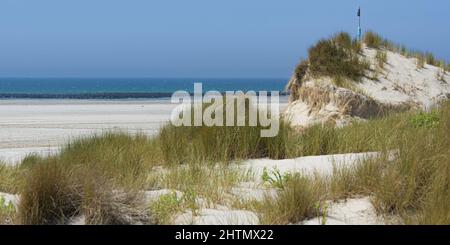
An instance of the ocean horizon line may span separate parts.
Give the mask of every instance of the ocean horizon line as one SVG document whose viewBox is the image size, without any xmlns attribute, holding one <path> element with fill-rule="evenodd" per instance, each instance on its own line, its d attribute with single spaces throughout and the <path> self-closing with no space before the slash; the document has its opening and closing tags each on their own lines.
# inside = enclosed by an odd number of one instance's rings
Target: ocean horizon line
<svg viewBox="0 0 450 245">
<path fill-rule="evenodd" d="M 0 99 L 146 99 L 167 98 L 171 98 L 173 92 L 123 92 L 105 93 L 102 92 L 98 93 L 65 93 L 61 94 L 55 93 L 56 94 L 50 93 L 0 93 Z M 286 92 L 278 91 L 280 96 L 286 96 L 290 94 Z M 195 93 L 188 92 L 192 97 Z M 255 91 L 258 96 L 260 91 Z M 220 94 L 224 95 L 225 91 Z M 247 90 L 242 92 L 248 92 Z M 205 94 L 203 92 L 202 96 Z M 270 93 L 267 95 L 270 96 Z"/>
</svg>

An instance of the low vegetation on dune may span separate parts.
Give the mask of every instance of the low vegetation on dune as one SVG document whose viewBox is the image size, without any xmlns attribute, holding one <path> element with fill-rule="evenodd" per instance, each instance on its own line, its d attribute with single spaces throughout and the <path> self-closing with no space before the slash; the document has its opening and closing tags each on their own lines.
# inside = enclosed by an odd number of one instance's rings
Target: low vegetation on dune
<svg viewBox="0 0 450 245">
<path fill-rule="evenodd" d="M 260 215 L 260 222 L 263 224 L 274 224 L 278 225 L 291 224 L 297 224 L 304 220 L 317 217 L 323 214 L 322 206 L 325 202 L 327 197 L 326 184 L 319 177 L 310 177 L 299 174 L 294 174 L 287 179 L 276 197 L 268 196 L 261 202 L 253 204 L 253 209 L 257 211 Z"/>
<path fill-rule="evenodd" d="M 355 39 L 352 39 L 348 33 L 340 32 L 327 39 L 323 39 L 319 41 L 313 46 L 308 49 L 308 58 L 300 62 L 295 69 L 294 76 L 296 80 L 296 84 L 288 84 L 287 89 L 294 93 L 295 91 L 294 86 L 299 87 L 307 76 L 316 77 L 327 76 L 333 78 L 334 81 L 344 81 L 347 80 L 358 81 L 364 76 L 366 71 L 371 68 L 369 63 L 361 57 L 362 46 L 360 42 Z M 343 86 L 343 82 L 341 82 L 335 85 Z"/>
<path fill-rule="evenodd" d="M 21 195 L 18 217 L 19 222 L 25 224 L 54 224 L 67 223 L 73 218 L 83 214 L 87 224 L 169 223 L 172 213 L 187 209 L 195 211 L 198 207 L 196 199 L 202 197 L 208 202 L 225 204 L 228 200 L 223 199 L 228 190 L 247 178 L 226 165 L 214 165 L 213 162 L 225 162 L 262 157 L 289 158 L 301 156 L 373 151 L 380 152 L 378 157 L 369 159 L 351 167 L 336 168 L 331 177 L 291 175 L 275 186 L 280 191 L 277 197 L 267 197 L 264 201 L 241 206 L 258 212 L 261 216 L 261 222 L 267 224 L 281 224 L 298 223 L 307 218 L 323 215 L 326 200 L 336 200 L 359 196 L 372 196 L 373 203 L 380 215 L 401 217 L 398 222 L 412 224 L 445 224 L 450 222 L 449 187 L 450 182 L 449 159 L 450 104 L 430 112 L 415 112 L 399 113 L 341 128 L 324 125 L 317 125 L 298 132 L 287 126 L 279 137 L 262 139 L 250 127 L 232 128 L 185 127 L 177 128 L 166 126 L 157 137 L 149 138 L 142 135 L 132 136 L 121 133 L 112 133 L 75 140 L 63 149 L 59 155 L 45 158 L 30 156 L 23 161 L 21 168 L 23 183 L 18 191 Z M 144 203 L 141 190 L 163 188 L 179 190 L 185 194 L 179 199 L 167 198 L 150 205 Z M 5 181 L 17 178 L 2 178 L 2 190 L 14 192 L 13 185 Z M 15 174 L 13 170 L 3 167 L 0 172 L 4 176 Z M 162 166 L 168 170 L 161 173 L 155 172 L 155 166 Z M 169 200 L 172 206 L 167 209 L 160 206 Z"/>
<path fill-rule="evenodd" d="M 83 215 L 87 224 L 127 224 L 137 221 L 145 223 L 150 220 L 143 201 L 143 196 L 139 194 L 139 190 L 145 187 L 146 178 L 152 166 L 158 162 L 156 155 L 157 149 L 153 144 L 152 140 L 142 135 L 131 136 L 123 133 L 107 133 L 103 135 L 75 140 L 67 145 L 58 156 L 43 157 L 31 156 L 23 160 L 21 168 L 27 168 L 27 172 L 24 177 L 26 180 L 21 191 L 21 199 L 19 207 L 19 217 L 22 224 L 61 224 L 68 223 L 73 218 Z"/>
<path fill-rule="evenodd" d="M 411 58 L 417 58 L 418 62 L 418 68 L 423 68 L 425 63 L 431 65 L 438 67 L 442 67 L 444 71 L 447 63 L 447 69 L 449 64 L 444 60 L 440 60 L 435 57 L 432 53 L 428 52 L 422 52 L 408 49 L 405 45 L 397 44 L 389 40 L 384 38 L 380 35 L 372 31 L 369 31 L 364 34 L 363 41 L 369 48 L 379 49 L 383 49 L 398 53 L 406 57 Z"/>
<path fill-rule="evenodd" d="M 439 80 L 443 80 L 443 74 L 449 71 L 450 64 L 444 60 L 437 59 L 432 53 L 410 50 L 406 46 L 397 44 L 372 31 L 365 32 L 362 42 L 354 39 L 346 32 L 340 32 L 326 39 L 319 40 L 316 44 L 309 48 L 307 58 L 301 60 L 294 70 L 293 78 L 287 86 L 287 90 L 291 93 L 291 98 L 298 99 L 297 90 L 307 78 L 330 77 L 336 86 L 355 90 L 354 84 L 359 82 L 363 77 L 367 77 L 371 79 L 377 80 L 379 75 L 387 63 L 387 51 L 398 53 L 406 57 L 417 59 L 417 69 L 422 69 L 427 64 L 442 68 L 436 75 Z M 375 58 L 377 68 L 371 67 L 371 62 L 363 55 L 362 50 L 364 45 L 369 48 L 378 49 Z"/>
<path fill-rule="evenodd" d="M 324 39 L 320 41 L 308 50 L 309 71 L 311 76 L 315 77 L 321 76 L 342 77 L 357 81 L 363 76 L 365 71 L 369 68 L 369 64 L 360 58 L 358 55 L 361 50 L 361 47 L 358 41 L 352 40 L 349 34 L 345 33 L 339 33 L 329 39 Z"/>
<path fill-rule="evenodd" d="M 165 164 L 202 163 L 210 163 L 214 164 L 218 162 L 227 163 L 237 160 L 243 160 L 253 158 L 263 158 L 280 159 L 285 158 L 290 154 L 287 141 L 293 130 L 281 119 L 279 126 L 279 133 L 274 137 L 261 137 L 261 131 L 268 128 L 261 125 L 258 119 L 256 126 L 249 126 L 249 114 L 253 112 L 258 117 L 260 117 L 260 110 L 249 104 L 249 100 L 246 99 L 243 106 L 245 113 L 245 126 L 181 126 L 177 127 L 169 124 L 162 128 L 157 139 L 159 140 Z M 219 105 L 226 118 L 225 112 L 227 105 Z M 235 108 L 233 117 L 236 121 L 237 117 Z"/>
<path fill-rule="evenodd" d="M 172 222 L 175 214 L 188 210 L 195 214 L 201 206 L 231 205 L 257 212 L 262 224 L 297 224 L 307 219 L 321 216 L 325 221 L 329 201 L 365 196 L 371 197 L 373 205 L 380 216 L 395 217 L 396 223 L 409 224 L 450 224 L 450 103 L 446 102 L 438 108 L 428 112 L 413 111 L 401 112 L 392 111 L 366 121 L 356 121 L 344 128 L 329 124 L 316 124 L 300 130 L 292 128 L 282 117 L 276 137 L 261 137 L 261 130 L 268 128 L 258 124 L 254 126 L 183 126 L 165 125 L 156 136 L 111 132 L 73 140 L 64 147 L 59 154 L 46 157 L 31 155 L 25 158 L 19 166 L 12 167 L 0 163 L 0 192 L 20 194 L 20 201 L 17 211 L 0 200 L 0 223 L 41 224 L 69 224 L 81 219 L 87 224 L 167 224 Z M 250 201 L 234 200 L 229 194 L 230 190 L 243 182 L 252 181 L 251 173 L 243 173 L 235 167 L 242 160 L 258 158 L 282 159 L 309 156 L 361 152 L 377 152 L 376 156 L 362 161 L 355 165 L 335 168 L 331 176 L 293 174 L 285 175 L 277 174 L 273 177 L 266 171 L 261 178 L 278 192 L 276 196 L 269 195 L 261 201 Z M 352 39 L 347 33 L 338 33 L 330 38 L 322 40 L 309 49 L 309 58 L 298 65 L 294 75 L 297 83 L 301 83 L 306 76 L 331 76 L 336 84 L 344 87 L 347 80 L 357 82 L 370 67 L 361 57 L 362 43 Z M 417 57 L 419 67 L 439 64 L 445 68 L 445 63 L 436 59 L 432 55 L 410 52 L 403 46 L 396 45 L 369 31 L 364 37 L 363 43 L 369 47 L 378 49 L 376 56 L 377 66 L 382 69 L 387 61 L 386 50 L 396 51 L 412 57 Z M 145 192 L 157 189 L 173 189 L 173 193 L 163 195 L 149 203 Z M 245 99 L 246 125 L 251 111 L 259 115 L 259 109 L 252 107 Z M 220 103 L 221 111 L 225 113 L 225 105 Z"/>
<path fill-rule="evenodd" d="M 4 163 L 0 162 L 0 192 L 16 194 L 19 191 L 21 183 L 21 175 L 23 172 L 19 167 L 11 166 L 9 166 Z"/>
<path fill-rule="evenodd" d="M 366 123 L 358 123 L 342 128 L 336 128 L 324 125 L 313 126 L 298 135 L 299 140 L 296 144 L 299 155 L 331 154 L 336 153 L 377 151 L 379 156 L 360 161 L 356 165 L 335 167 L 331 176 L 303 176 L 299 174 L 283 176 L 277 175 L 276 181 L 270 181 L 274 187 L 280 190 L 277 198 L 269 196 L 262 202 L 246 204 L 253 210 L 259 213 L 263 224 L 296 224 L 312 217 L 321 217 L 326 220 L 327 200 L 340 200 L 355 197 L 370 196 L 378 215 L 399 224 L 450 224 L 450 193 L 449 189 L 450 181 L 450 140 L 449 130 L 450 122 L 450 102 L 440 108 L 430 112 L 412 112 L 389 115 L 383 118 L 371 120 Z"/>
<path fill-rule="evenodd" d="M 170 164 L 177 164 L 203 162 L 213 164 L 218 162 L 227 163 L 237 160 L 242 160 L 254 158 L 261 158 L 282 159 L 287 157 L 291 154 L 287 141 L 294 130 L 281 121 L 279 134 L 272 138 L 267 138 L 261 137 L 260 133 L 262 127 L 251 127 L 247 126 L 243 127 L 236 126 L 228 127 L 217 126 L 211 127 L 204 126 L 196 127 L 176 127 L 169 125 L 163 127 L 159 138 L 165 163 Z"/>
</svg>

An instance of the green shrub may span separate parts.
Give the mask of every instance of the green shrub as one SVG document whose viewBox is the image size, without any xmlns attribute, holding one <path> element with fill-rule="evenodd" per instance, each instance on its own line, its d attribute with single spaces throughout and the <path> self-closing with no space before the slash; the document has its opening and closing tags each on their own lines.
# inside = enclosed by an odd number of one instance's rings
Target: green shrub
<svg viewBox="0 0 450 245">
<path fill-rule="evenodd" d="M 153 202 L 150 204 L 150 208 L 153 214 L 155 215 L 157 224 L 170 224 L 172 216 L 184 210 L 182 208 L 183 202 L 182 198 L 178 198 L 176 192 L 174 192 L 170 194 L 163 195 L 157 200 Z"/>
<path fill-rule="evenodd" d="M 420 113 L 414 116 L 410 119 L 412 126 L 417 127 L 425 127 L 429 128 L 436 127 L 439 125 L 440 118 L 438 113 L 436 112 L 432 112 L 430 113 Z"/>
</svg>

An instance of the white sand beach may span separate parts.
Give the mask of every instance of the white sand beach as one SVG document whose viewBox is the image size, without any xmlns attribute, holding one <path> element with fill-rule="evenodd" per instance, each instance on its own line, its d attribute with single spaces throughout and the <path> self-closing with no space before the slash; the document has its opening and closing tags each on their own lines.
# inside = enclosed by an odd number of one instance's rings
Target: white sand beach
<svg viewBox="0 0 450 245">
<path fill-rule="evenodd" d="M 177 105 L 171 103 L 169 99 L 139 100 L 71 100 L 66 99 L 60 100 L 31 100 L 0 100 L 0 160 L 10 163 L 16 163 L 28 154 L 34 153 L 45 155 L 57 152 L 59 148 L 71 139 L 113 130 L 135 133 L 141 132 L 150 135 L 157 133 L 161 126 L 168 122 L 172 111 Z M 280 110 L 286 106 L 287 98 L 281 98 Z"/>
<path fill-rule="evenodd" d="M 17 162 L 24 156 L 33 152 L 41 154 L 46 154 L 54 152 L 72 138 L 84 136 L 111 130 L 119 130 L 133 133 L 142 132 L 150 135 L 156 133 L 160 127 L 170 119 L 171 111 L 176 105 L 167 100 L 47 100 L 0 100 L 0 159 L 7 162 Z"/>
</svg>

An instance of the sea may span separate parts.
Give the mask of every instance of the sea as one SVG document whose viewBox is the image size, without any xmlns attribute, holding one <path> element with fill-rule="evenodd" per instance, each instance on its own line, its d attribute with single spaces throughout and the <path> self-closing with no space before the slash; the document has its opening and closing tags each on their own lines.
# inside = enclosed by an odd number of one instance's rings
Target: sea
<svg viewBox="0 0 450 245">
<path fill-rule="evenodd" d="M 194 87 L 194 83 L 202 83 L 203 92 L 210 91 L 217 91 L 221 92 L 232 91 L 253 91 L 257 92 L 262 91 L 278 91 L 282 95 L 286 95 L 284 88 L 288 80 L 287 78 L 179 78 L 0 78 L 0 99 L 141 99 L 170 98 L 173 92 L 181 90 L 193 93 Z"/>
</svg>

